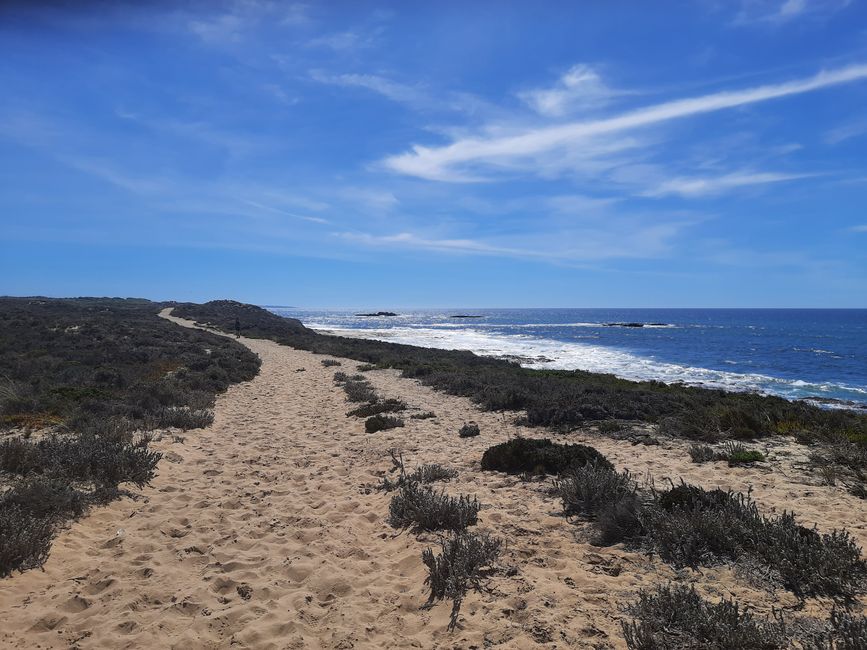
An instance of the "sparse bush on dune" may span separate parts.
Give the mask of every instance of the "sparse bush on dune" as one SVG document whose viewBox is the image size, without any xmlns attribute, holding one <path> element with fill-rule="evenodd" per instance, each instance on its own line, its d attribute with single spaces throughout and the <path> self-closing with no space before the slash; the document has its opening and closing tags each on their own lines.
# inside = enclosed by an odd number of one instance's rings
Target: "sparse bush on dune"
<svg viewBox="0 0 867 650">
<path fill-rule="evenodd" d="M 502 545 L 501 540 L 486 533 L 473 533 L 464 531 L 440 541 L 440 553 L 436 555 L 431 547 L 423 550 L 422 559 L 428 570 L 428 576 L 425 583 L 430 589 L 430 595 L 425 607 L 431 607 L 437 600 L 450 599 L 453 603 L 450 619 L 449 630 L 456 627 L 462 602 L 469 589 L 479 589 L 483 578 L 491 570 L 499 555 Z"/>
<path fill-rule="evenodd" d="M 368 418 L 365 422 L 365 429 L 367 433 L 374 433 L 382 430 L 386 430 L 396 428 L 403 427 L 404 423 L 402 419 L 390 416 L 378 414 Z"/>
<path fill-rule="evenodd" d="M 606 466 L 600 466 L 595 463 L 589 463 L 582 466 L 566 470 L 555 482 L 555 489 L 563 504 L 564 512 L 569 515 L 578 515 L 592 517 L 619 501 L 636 493 L 637 485 L 628 472 L 619 473 Z"/>
<path fill-rule="evenodd" d="M 464 424 L 459 431 L 459 437 L 464 438 L 470 437 L 474 437 L 480 435 L 480 430 L 478 424 L 472 421 Z"/>
<path fill-rule="evenodd" d="M 702 444 L 694 444 L 689 449 L 689 453 L 693 462 L 700 463 L 715 461 L 727 461 L 730 466 L 735 466 L 765 461 L 764 455 L 760 452 L 756 450 L 752 450 L 748 448 L 740 442 L 728 442 L 724 446 L 722 451 L 715 451 L 711 446 Z"/>
<path fill-rule="evenodd" d="M 867 616 L 855 614 L 836 608 L 832 612 L 828 624 L 828 631 L 818 643 L 809 646 L 805 644 L 805 650 L 864 650 L 867 646 Z"/>
<path fill-rule="evenodd" d="M 348 412 L 347 416 L 364 417 L 368 417 L 382 413 L 397 412 L 404 411 L 407 407 L 406 403 L 398 399 L 389 398 L 384 400 L 379 400 L 361 406 Z"/>
<path fill-rule="evenodd" d="M 714 461 L 716 458 L 716 453 L 711 446 L 704 444 L 694 444 L 689 447 L 689 452 L 691 459 L 694 463 L 702 463 Z"/>
<path fill-rule="evenodd" d="M 456 497 L 450 496 L 414 481 L 404 481 L 391 499 L 388 522 L 394 528 L 408 528 L 414 531 L 434 531 L 441 530 L 460 531 L 476 523 L 480 505 L 476 499 L 463 495 Z"/>
<path fill-rule="evenodd" d="M 415 419 L 419 420 L 435 418 L 436 414 L 432 412 L 428 411 L 428 412 L 417 413 L 410 415 L 410 419 Z"/>
<path fill-rule="evenodd" d="M 781 621 L 757 619 L 746 609 L 733 600 L 724 599 L 715 604 L 704 599 L 691 587 L 673 585 L 657 587 L 654 591 L 640 591 L 638 600 L 628 610 L 634 620 L 622 622 L 622 626 L 627 646 L 631 650 L 775 650 L 789 647 L 786 627 Z"/>
<path fill-rule="evenodd" d="M 377 401 L 378 397 L 371 384 L 363 380 L 353 380 L 351 378 L 344 382 L 343 387 L 348 400 L 352 402 L 373 402 Z"/>
<path fill-rule="evenodd" d="M 716 490 L 706 491 L 698 487 L 682 484 L 658 495 L 654 503 L 644 508 L 641 517 L 648 541 L 664 560 L 674 565 L 695 567 L 746 558 L 768 567 L 782 586 L 800 598 L 822 596 L 847 600 L 867 590 L 867 565 L 852 537 L 845 530 L 823 534 L 796 524 L 794 515 L 787 513 L 773 517 L 763 516 L 749 496 Z"/>
<path fill-rule="evenodd" d="M 334 359 L 322 359 L 321 364 L 325 367 L 329 367 L 342 366 L 341 362 Z"/>
<path fill-rule="evenodd" d="M 578 444 L 563 444 L 555 443 L 548 439 L 515 438 L 508 441 L 488 448 L 484 453 L 481 460 L 481 469 L 515 473 L 530 472 L 540 474 L 557 474 L 570 468 L 583 466 L 589 463 L 595 463 L 601 467 L 614 468 L 601 453 L 591 447 Z"/>
<path fill-rule="evenodd" d="M 396 480 L 384 478 L 380 488 L 386 491 L 392 491 L 400 487 L 403 483 L 408 481 L 426 484 L 438 481 L 449 480 L 458 476 L 457 470 L 435 463 L 421 465 L 411 472 L 407 473 L 402 455 L 395 449 L 391 449 L 390 454 L 393 466 L 390 472 L 399 474 Z"/>
<path fill-rule="evenodd" d="M 48 557 L 53 536 L 55 532 L 55 523 L 53 519 L 35 516 L 19 505 L 6 505 L 0 499 L 0 578 L 8 577 L 12 572 L 41 567 Z"/>
<path fill-rule="evenodd" d="M 368 372 L 374 370 L 378 368 L 376 365 L 370 364 L 362 364 L 358 366 L 357 367 L 358 372 Z"/>
</svg>

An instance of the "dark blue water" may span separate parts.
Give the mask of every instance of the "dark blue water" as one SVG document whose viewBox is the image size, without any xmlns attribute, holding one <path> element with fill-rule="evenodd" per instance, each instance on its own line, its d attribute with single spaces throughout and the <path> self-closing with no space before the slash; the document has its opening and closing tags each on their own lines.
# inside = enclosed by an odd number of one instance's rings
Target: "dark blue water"
<svg viewBox="0 0 867 650">
<path fill-rule="evenodd" d="M 735 390 L 749 390 L 792 398 L 821 398 L 867 407 L 867 309 L 854 310 L 654 309 L 512 309 L 399 311 L 397 317 L 361 317 L 346 311 L 310 311 L 273 308 L 275 312 L 301 319 L 308 326 L 377 339 L 438 348 L 467 349 L 482 354 L 515 358 L 528 367 L 588 370 L 611 373 L 630 379 L 654 379 Z M 642 323 L 643 327 L 605 326 L 611 323 Z M 456 314 L 478 315 L 482 318 L 455 319 Z"/>
</svg>

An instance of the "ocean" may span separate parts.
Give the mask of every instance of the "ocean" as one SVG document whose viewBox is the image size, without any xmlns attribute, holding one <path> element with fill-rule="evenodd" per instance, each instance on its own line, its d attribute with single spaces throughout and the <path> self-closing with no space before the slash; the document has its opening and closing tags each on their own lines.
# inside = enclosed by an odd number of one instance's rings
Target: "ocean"
<svg viewBox="0 0 867 650">
<path fill-rule="evenodd" d="M 478 354 L 514 359 L 529 368 L 576 369 L 612 374 L 632 380 L 652 380 L 775 395 L 791 399 L 807 399 L 832 407 L 867 409 L 867 309 L 465 309 L 395 310 L 397 316 L 360 316 L 353 312 L 334 310 L 305 310 L 273 307 L 275 313 L 300 319 L 307 327 L 341 334 L 427 347 L 470 350 Z"/>
</svg>

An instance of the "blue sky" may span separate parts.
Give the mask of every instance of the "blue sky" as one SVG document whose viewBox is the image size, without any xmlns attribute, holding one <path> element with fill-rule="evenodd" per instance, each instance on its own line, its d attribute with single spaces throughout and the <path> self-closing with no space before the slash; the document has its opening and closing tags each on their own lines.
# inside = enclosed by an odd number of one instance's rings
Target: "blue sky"
<svg viewBox="0 0 867 650">
<path fill-rule="evenodd" d="M 766 0 L 671 2 L 495 2 L 295 3 L 241 0 L 222 3 L 4 3 L 0 13 L 0 293 L 16 295 L 117 295 L 190 300 L 231 297 L 250 302 L 310 307 L 517 306 L 764 306 L 867 307 L 867 6 L 855 1 Z"/>
</svg>

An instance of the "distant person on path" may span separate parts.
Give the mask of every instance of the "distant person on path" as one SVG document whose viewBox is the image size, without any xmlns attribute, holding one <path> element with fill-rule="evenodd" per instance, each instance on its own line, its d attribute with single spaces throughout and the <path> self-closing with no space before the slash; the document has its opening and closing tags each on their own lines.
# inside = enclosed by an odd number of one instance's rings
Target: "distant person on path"
<svg viewBox="0 0 867 650">
<path fill-rule="evenodd" d="M 235 322 L 235 328 L 236 338 L 240 338 L 241 332 L 241 328 L 240 321 L 238 317 L 236 317 Z"/>
</svg>

